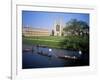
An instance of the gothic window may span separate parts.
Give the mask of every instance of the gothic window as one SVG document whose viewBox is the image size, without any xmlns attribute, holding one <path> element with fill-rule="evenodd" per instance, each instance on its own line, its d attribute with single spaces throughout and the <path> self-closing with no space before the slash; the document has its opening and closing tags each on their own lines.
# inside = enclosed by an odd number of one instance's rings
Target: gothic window
<svg viewBox="0 0 100 80">
<path fill-rule="evenodd" d="M 60 31 L 60 25 L 57 24 L 56 27 L 56 31 Z"/>
</svg>

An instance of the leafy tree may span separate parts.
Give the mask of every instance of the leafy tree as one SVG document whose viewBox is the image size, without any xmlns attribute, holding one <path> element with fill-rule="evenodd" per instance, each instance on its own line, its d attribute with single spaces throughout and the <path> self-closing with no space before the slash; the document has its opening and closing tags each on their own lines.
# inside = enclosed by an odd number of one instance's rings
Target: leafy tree
<svg viewBox="0 0 100 80">
<path fill-rule="evenodd" d="M 65 28 L 63 30 L 66 32 L 70 32 L 71 35 L 83 35 L 87 33 L 88 35 L 89 27 L 87 23 L 83 21 L 79 21 L 76 19 L 71 19 L 68 23 L 67 21 Z"/>
<path fill-rule="evenodd" d="M 52 36 L 54 36 L 54 30 L 52 30 Z"/>
<path fill-rule="evenodd" d="M 66 34 L 69 32 L 69 33 L 71 33 L 66 36 L 65 37 L 61 43 L 62 44 L 60 44 L 63 49 L 78 50 L 80 50 L 85 53 L 89 53 L 89 27 L 87 23 L 83 21 L 79 21 L 76 19 L 71 19 L 68 23 L 67 21 L 65 28 L 63 29 Z"/>
</svg>

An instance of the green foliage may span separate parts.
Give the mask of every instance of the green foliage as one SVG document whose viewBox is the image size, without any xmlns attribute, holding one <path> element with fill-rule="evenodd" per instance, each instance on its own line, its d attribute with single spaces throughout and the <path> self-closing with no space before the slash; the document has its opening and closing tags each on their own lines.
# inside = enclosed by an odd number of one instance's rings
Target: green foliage
<svg viewBox="0 0 100 80">
<path fill-rule="evenodd" d="M 75 50 L 80 50 L 86 53 L 89 53 L 89 27 L 87 23 L 83 21 L 78 21 L 77 19 L 73 19 L 68 22 L 66 24 L 65 28 L 63 29 L 64 31 L 67 35 L 64 39 L 63 41 L 62 39 L 60 46 L 61 44 L 62 48 L 66 49 Z"/>
<path fill-rule="evenodd" d="M 71 19 L 68 23 L 67 21 L 65 28 L 63 30 L 66 32 L 70 32 L 72 36 L 73 35 L 76 35 L 77 32 L 77 35 L 83 35 L 87 32 L 88 34 L 89 28 L 89 27 L 87 23 L 83 21 L 79 21 L 76 19 Z"/>
<path fill-rule="evenodd" d="M 52 30 L 52 32 L 51 36 L 54 36 L 54 30 Z"/>
<path fill-rule="evenodd" d="M 75 50 L 79 50 L 83 51 L 87 53 L 89 52 L 89 37 L 87 36 L 82 37 L 84 36 L 66 36 L 66 38 L 62 41 L 60 45 L 62 46 L 62 48 L 66 49 Z"/>
</svg>

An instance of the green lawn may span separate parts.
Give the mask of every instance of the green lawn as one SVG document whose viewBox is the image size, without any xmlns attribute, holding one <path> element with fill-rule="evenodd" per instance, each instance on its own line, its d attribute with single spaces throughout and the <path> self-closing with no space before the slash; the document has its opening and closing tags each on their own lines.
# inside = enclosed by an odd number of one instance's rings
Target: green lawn
<svg viewBox="0 0 100 80">
<path fill-rule="evenodd" d="M 50 36 L 38 36 L 36 37 L 23 37 L 23 44 L 28 44 L 33 45 L 34 44 L 47 45 L 48 47 L 57 48 L 62 48 L 60 47 L 60 43 L 64 38 L 64 37 Z"/>
<path fill-rule="evenodd" d="M 64 39 L 64 37 L 56 36 L 35 36 L 33 37 L 26 37 L 26 38 L 31 39 L 35 39 L 48 40 L 52 40 L 59 41 Z"/>
<path fill-rule="evenodd" d="M 88 53 L 89 49 L 89 40 L 88 36 L 68 36 L 64 37 L 50 36 L 39 36 L 35 37 L 23 37 L 22 41 L 23 39 L 22 43 L 23 41 L 23 44 L 35 45 L 39 44 L 40 45 L 45 45 L 52 48 L 60 48 L 64 49 L 77 50 L 87 51 Z"/>
</svg>

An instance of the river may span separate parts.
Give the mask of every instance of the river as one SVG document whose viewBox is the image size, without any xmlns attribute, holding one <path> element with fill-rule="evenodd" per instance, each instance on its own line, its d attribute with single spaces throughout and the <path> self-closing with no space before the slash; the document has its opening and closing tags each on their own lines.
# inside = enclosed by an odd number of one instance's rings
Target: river
<svg viewBox="0 0 100 80">
<path fill-rule="evenodd" d="M 32 45 L 33 46 L 28 45 L 24 45 L 23 47 L 23 50 L 27 50 L 26 51 L 22 51 L 22 68 L 24 69 L 39 68 L 50 68 L 54 67 L 52 68 L 57 67 L 68 67 L 83 66 L 89 66 L 89 54 L 85 53 L 79 54 L 79 51 L 73 51 L 60 49 L 56 49 L 52 48 L 44 47 L 39 46 L 39 47 Z M 58 56 L 64 56 L 67 55 L 65 56 L 77 57 L 77 59 L 68 59 L 58 58 Z M 44 54 L 41 54 L 42 53 Z"/>
</svg>

